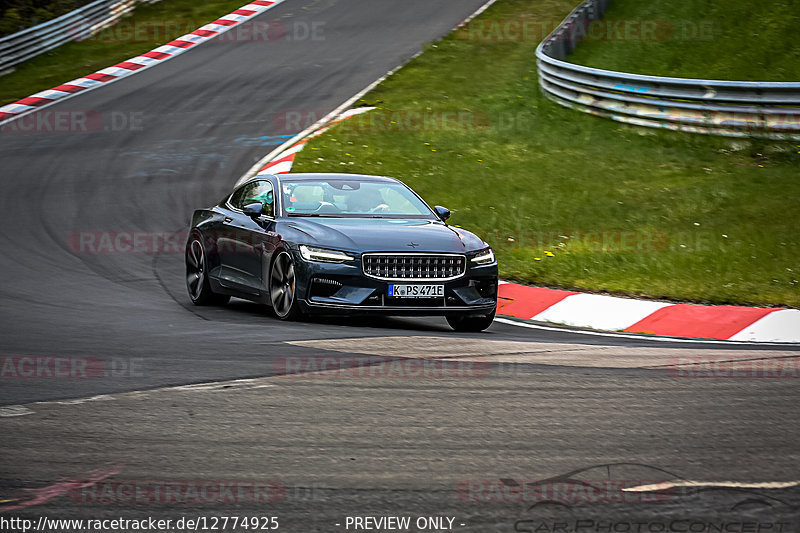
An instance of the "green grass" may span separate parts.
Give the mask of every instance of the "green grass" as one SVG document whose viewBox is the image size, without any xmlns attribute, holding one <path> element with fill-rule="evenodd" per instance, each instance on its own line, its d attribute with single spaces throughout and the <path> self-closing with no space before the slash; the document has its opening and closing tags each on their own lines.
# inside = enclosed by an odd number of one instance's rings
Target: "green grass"
<svg viewBox="0 0 800 533">
<path fill-rule="evenodd" d="M 579 46 L 569 60 L 583 65 L 635 73 L 677 77 L 761 81 L 800 81 L 800 40 L 797 35 L 800 24 L 800 6 L 792 0 L 666 0 L 655 2 L 643 2 L 639 0 L 614 0 L 605 16 L 608 21 L 631 22 L 631 32 L 625 33 L 623 23 L 618 38 L 590 40 Z M 643 34 L 638 30 L 645 27 L 654 30 Z"/>
<path fill-rule="evenodd" d="M 358 119 L 350 119 L 310 143 L 297 159 L 295 171 L 344 171 L 391 175 L 403 179 L 431 203 L 445 205 L 453 210 L 451 222 L 476 231 L 497 248 L 502 278 L 531 284 L 656 298 L 717 303 L 800 306 L 800 208 L 800 144 L 742 140 L 634 128 L 566 109 L 544 99 L 538 88 L 533 41 L 473 40 L 467 27 L 430 46 L 421 55 L 366 96 L 361 104 L 380 107 Z M 480 17 L 480 21 L 561 20 L 575 5 L 574 0 L 501 0 Z M 409 119 L 416 112 L 464 114 L 446 127 Z M 600 239 L 588 237 L 589 232 L 599 232 Z"/>
<path fill-rule="evenodd" d="M 80 42 L 69 43 L 17 66 L 16 72 L 0 77 L 0 105 L 11 103 L 42 90 L 46 90 L 71 80 L 94 72 L 151 50 L 220 17 L 246 4 L 246 0 L 211 0 L 200 2 L 193 0 L 165 0 L 156 4 L 138 6 L 132 15 L 122 20 L 114 27 L 102 31 L 90 39 Z"/>
</svg>

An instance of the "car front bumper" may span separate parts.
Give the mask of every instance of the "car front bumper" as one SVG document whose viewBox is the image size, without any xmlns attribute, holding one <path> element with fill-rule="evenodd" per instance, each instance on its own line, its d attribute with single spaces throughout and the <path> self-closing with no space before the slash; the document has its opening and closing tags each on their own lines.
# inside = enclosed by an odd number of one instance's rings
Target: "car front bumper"
<svg viewBox="0 0 800 533">
<path fill-rule="evenodd" d="M 409 281 L 400 279 L 388 281 L 366 276 L 357 262 L 347 263 L 333 263 L 307 262 L 298 257 L 295 264 L 297 284 L 296 292 L 301 310 L 308 314 L 328 314 L 335 315 L 372 314 L 416 316 L 430 316 L 465 315 L 484 316 L 494 312 L 497 304 L 497 264 L 469 267 L 464 275 L 452 280 L 444 281 L 433 279 L 422 281 Z M 389 284 L 409 284 L 444 285 L 444 297 L 434 298 L 397 298 L 389 296 Z"/>
</svg>

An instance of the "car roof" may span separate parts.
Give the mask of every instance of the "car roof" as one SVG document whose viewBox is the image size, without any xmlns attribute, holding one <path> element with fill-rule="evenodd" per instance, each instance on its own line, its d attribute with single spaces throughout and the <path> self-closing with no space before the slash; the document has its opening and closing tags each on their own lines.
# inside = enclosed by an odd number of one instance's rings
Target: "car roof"
<svg viewBox="0 0 800 533">
<path fill-rule="evenodd" d="M 393 177 L 357 174 L 339 173 L 284 173 L 277 177 L 281 180 L 304 181 L 329 180 L 348 180 L 371 181 L 379 182 L 384 181 L 399 181 Z"/>
<path fill-rule="evenodd" d="M 395 178 L 383 176 L 341 173 L 282 173 L 274 177 L 281 181 L 324 181 L 333 180 L 350 181 L 354 180 L 376 182 L 400 182 Z M 267 175 L 256 176 L 248 180 L 245 183 L 258 179 L 265 179 Z"/>
</svg>

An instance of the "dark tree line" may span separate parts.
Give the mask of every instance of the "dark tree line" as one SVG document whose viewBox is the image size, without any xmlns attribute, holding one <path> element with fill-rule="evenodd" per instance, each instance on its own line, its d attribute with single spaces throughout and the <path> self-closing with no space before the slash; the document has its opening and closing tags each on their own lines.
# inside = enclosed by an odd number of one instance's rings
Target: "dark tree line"
<svg viewBox="0 0 800 533">
<path fill-rule="evenodd" d="M 95 0 L 0 0 L 0 35 L 7 35 L 57 17 Z"/>
</svg>

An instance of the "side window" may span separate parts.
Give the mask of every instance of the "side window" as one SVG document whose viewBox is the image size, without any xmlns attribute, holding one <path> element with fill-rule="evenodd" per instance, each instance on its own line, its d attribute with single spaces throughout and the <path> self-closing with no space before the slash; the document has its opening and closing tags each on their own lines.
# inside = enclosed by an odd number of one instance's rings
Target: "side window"
<svg viewBox="0 0 800 533">
<path fill-rule="evenodd" d="M 230 200 L 230 204 L 235 208 L 241 210 L 247 205 L 257 202 L 264 204 L 263 214 L 269 216 L 274 216 L 274 196 L 272 184 L 268 181 L 260 180 L 245 185 L 234 192 Z"/>
</svg>

